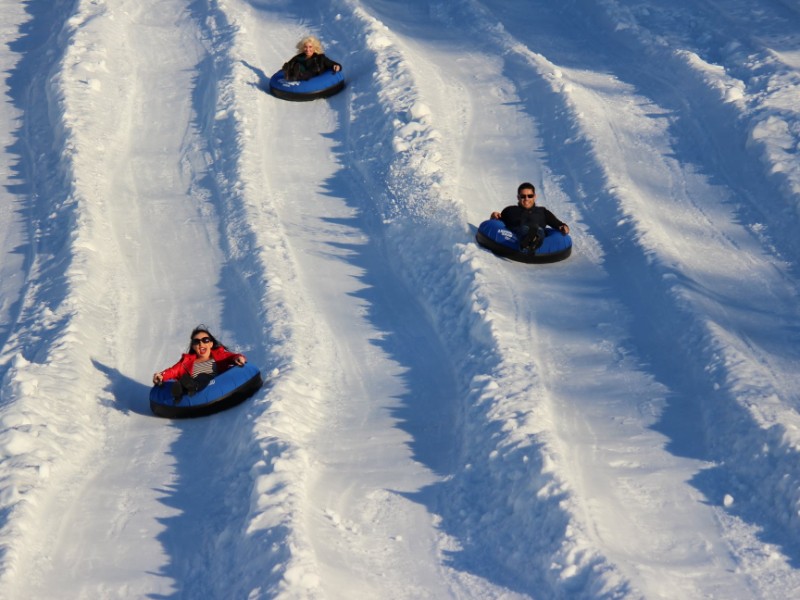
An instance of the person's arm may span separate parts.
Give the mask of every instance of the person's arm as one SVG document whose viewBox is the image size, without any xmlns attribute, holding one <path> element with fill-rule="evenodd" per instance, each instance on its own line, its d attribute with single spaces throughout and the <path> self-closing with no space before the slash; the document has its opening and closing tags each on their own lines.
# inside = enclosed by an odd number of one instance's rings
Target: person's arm
<svg viewBox="0 0 800 600">
<path fill-rule="evenodd" d="M 247 361 L 246 357 L 242 354 L 231 352 L 224 348 L 220 348 L 214 353 L 213 357 L 223 370 L 226 370 L 234 365 L 239 366 L 243 366 Z"/>
<path fill-rule="evenodd" d="M 554 229 L 558 230 L 564 235 L 569 234 L 569 226 L 556 217 L 552 212 L 545 208 L 546 214 L 546 221 L 547 225 Z"/>
<path fill-rule="evenodd" d="M 520 224 L 519 211 L 519 207 L 514 205 L 505 207 L 499 214 L 499 219 L 503 221 L 504 225 L 509 228 L 518 226 Z"/>
<path fill-rule="evenodd" d="M 161 385 L 164 380 L 177 379 L 181 376 L 188 373 L 185 363 L 185 354 L 181 359 L 171 367 L 159 372 L 155 373 L 153 377 L 153 381 L 155 385 Z"/>
<path fill-rule="evenodd" d="M 283 65 L 282 70 L 287 71 L 297 60 L 300 55 L 298 54 L 293 57 Z"/>
<path fill-rule="evenodd" d="M 324 54 L 319 55 L 323 67 L 322 71 L 327 70 L 331 70 L 334 72 L 338 72 L 343 67 L 338 62 L 334 61 Z"/>
</svg>

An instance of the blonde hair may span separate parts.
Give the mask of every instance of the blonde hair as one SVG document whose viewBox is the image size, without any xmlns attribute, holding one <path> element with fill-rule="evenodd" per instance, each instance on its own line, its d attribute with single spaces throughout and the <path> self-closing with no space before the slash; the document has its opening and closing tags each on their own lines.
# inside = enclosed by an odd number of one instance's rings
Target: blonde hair
<svg viewBox="0 0 800 600">
<path fill-rule="evenodd" d="M 297 50 L 301 52 L 304 52 L 304 47 L 307 43 L 311 43 L 313 47 L 315 53 L 319 54 L 323 54 L 324 52 L 322 45 L 320 41 L 317 37 L 313 36 L 306 36 L 299 41 L 296 46 Z"/>
</svg>

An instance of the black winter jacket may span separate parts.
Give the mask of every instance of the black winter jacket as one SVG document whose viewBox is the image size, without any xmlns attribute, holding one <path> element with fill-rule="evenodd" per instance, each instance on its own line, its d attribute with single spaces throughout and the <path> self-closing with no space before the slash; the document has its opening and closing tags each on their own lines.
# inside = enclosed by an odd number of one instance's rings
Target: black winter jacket
<svg viewBox="0 0 800 600">
<path fill-rule="evenodd" d="M 514 205 L 504 208 L 501 214 L 501 219 L 508 229 L 513 230 L 523 226 L 527 226 L 534 230 L 538 228 L 544 228 L 546 224 L 555 230 L 565 224 L 545 207 L 535 205 L 528 210 L 519 205 Z"/>
<path fill-rule="evenodd" d="M 316 53 L 309 57 L 302 53 L 295 56 L 283 65 L 284 76 L 288 81 L 306 80 L 321 74 L 327 70 L 332 70 L 334 66 L 338 66 L 341 70 L 341 65 L 322 54 Z"/>
</svg>

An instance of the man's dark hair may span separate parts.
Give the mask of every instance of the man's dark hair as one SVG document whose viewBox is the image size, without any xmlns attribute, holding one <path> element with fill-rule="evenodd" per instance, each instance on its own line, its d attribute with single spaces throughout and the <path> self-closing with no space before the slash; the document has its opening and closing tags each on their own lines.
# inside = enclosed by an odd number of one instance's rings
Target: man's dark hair
<svg viewBox="0 0 800 600">
<path fill-rule="evenodd" d="M 518 195 L 525 189 L 532 189 L 535 194 L 536 192 L 535 186 L 532 183 L 526 182 L 519 184 L 517 193 Z"/>
</svg>

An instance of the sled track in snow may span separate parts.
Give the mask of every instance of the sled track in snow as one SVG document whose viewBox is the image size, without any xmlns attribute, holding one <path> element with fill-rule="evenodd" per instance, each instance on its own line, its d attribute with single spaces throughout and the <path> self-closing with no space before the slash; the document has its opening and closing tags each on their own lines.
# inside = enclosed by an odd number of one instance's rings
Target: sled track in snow
<svg viewBox="0 0 800 600">
<path fill-rule="evenodd" d="M 127 433 L 126 413 L 142 411 L 140 399 L 146 398 L 146 386 L 131 380 L 112 367 L 119 350 L 118 340 L 136 339 L 142 348 L 156 343 L 174 311 L 164 311 L 152 324 L 146 314 L 120 321 L 119 316 L 138 313 L 136 301 L 154 285 L 146 276 L 154 271 L 157 280 L 169 268 L 151 263 L 137 245 L 148 237 L 141 225 L 146 221 L 156 243 L 164 226 L 171 228 L 165 217 L 192 213 L 192 198 L 226 216 L 220 226 L 227 256 L 220 286 L 234 295 L 222 326 L 253 335 L 239 340 L 250 348 L 253 360 L 277 363 L 276 355 L 266 356 L 255 349 L 269 344 L 269 324 L 260 303 L 265 290 L 263 268 L 252 254 L 252 233 L 244 225 L 234 189 L 236 155 L 210 171 L 202 159 L 217 151 L 220 140 L 235 149 L 235 128 L 216 113 L 230 105 L 228 76 L 233 63 L 218 47 L 229 43 L 233 35 L 222 17 L 206 21 L 211 6 L 195 5 L 196 37 L 209 45 L 195 72 L 192 121 L 175 162 L 180 164 L 190 187 L 181 203 L 188 211 L 164 203 L 163 197 L 176 197 L 169 187 L 171 156 L 141 178 L 115 163 L 115 157 L 126 151 L 136 155 L 136 137 L 124 138 L 141 111 L 167 104 L 157 89 L 143 90 L 126 53 L 137 39 L 158 38 L 161 24 L 144 16 L 147 8 L 139 2 L 109 6 L 102 3 L 72 2 L 46 13 L 34 12 L 24 27 L 29 39 L 17 68 L 35 74 L 29 81 L 19 76 L 13 90 L 25 110 L 19 136 L 20 168 L 30 187 L 27 211 L 32 238 L 26 284 L 17 320 L 3 348 L 5 376 L 2 390 L 4 418 L 3 444 L 14 456 L 3 462 L 3 478 L 16 494 L 5 494 L 3 536 L 7 543 L 2 565 L 3 585 L 19 590 L 26 585 L 46 585 L 47 569 L 23 582 L 18 577 L 21 550 L 30 573 L 40 562 L 41 545 L 58 542 L 56 527 L 32 534 L 30 520 L 38 521 L 37 511 L 63 501 L 66 514 L 73 514 L 69 502 L 82 492 L 74 481 L 99 475 L 112 432 Z M 239 442 L 245 424 L 230 425 L 207 438 L 188 430 L 169 450 L 186 461 L 177 463 L 178 485 L 161 501 L 167 506 L 191 499 L 194 485 L 221 498 L 228 494 L 247 499 L 253 483 L 245 476 L 218 477 L 245 455 L 260 452 L 259 435 L 252 432 L 251 445 Z M 203 593 L 233 589 L 232 581 L 254 588 L 253 582 L 237 579 L 236 559 L 248 564 L 223 541 L 236 519 L 244 520 L 247 504 L 235 503 L 233 516 L 214 527 L 197 527 L 197 511 L 188 510 L 184 519 L 164 520 L 168 527 L 161 537 L 165 549 L 176 552 L 162 565 L 163 575 L 191 582 L 181 561 L 185 548 L 172 546 L 195 527 L 200 548 L 216 548 L 228 561 L 205 558 L 216 569 L 196 569 L 193 578 Z M 234 449 L 197 467 L 196 449 L 205 445 Z M 142 480 L 128 482 L 134 489 L 147 479 L 147 451 L 159 453 L 159 449 L 137 448 L 141 455 L 127 457 L 133 466 L 143 462 Z M 107 162 L 93 163 L 97 145 L 107 144 Z M 63 587 L 96 585 L 87 571 L 85 581 L 64 581 Z M 178 14 L 176 34 L 187 32 L 184 15 Z M 34 452 L 24 452 L 26 436 L 35 436 Z M 103 337 L 109 342 L 102 350 L 86 342 Z M 112 101 L 121 111 L 106 111 L 102 101 Z M 178 277 L 171 282 L 177 297 L 182 296 Z M 115 219 L 119 212 L 127 212 L 124 224 Z M 186 233 L 198 231 L 177 220 Z M 109 85 L 109 67 L 118 78 Z M 192 44 L 185 44 L 186 56 L 191 58 Z M 111 31 L 113 39 L 97 36 L 101 33 Z M 180 128 L 180 112 L 171 115 Z M 168 19 L 170 6 L 158 13 Z M 149 303 L 156 312 L 164 305 Z M 130 501 L 130 491 L 118 491 Z M 208 233 L 214 237 L 213 218 Z M 204 280 L 202 267 L 195 274 Z"/>
<path fill-rule="evenodd" d="M 630 310 L 633 344 L 650 363 L 652 374 L 670 390 L 670 399 L 655 429 L 668 435 L 670 452 L 706 461 L 714 466 L 699 473 L 692 483 L 712 503 L 719 505 L 727 492 L 738 500 L 732 513 L 761 532 L 758 537 L 781 547 L 794 565 L 798 560 L 796 503 L 800 494 L 800 473 L 794 433 L 778 423 L 791 423 L 796 409 L 796 375 L 790 365 L 799 357 L 775 354 L 773 349 L 787 348 L 787 339 L 797 339 L 798 323 L 796 275 L 798 256 L 795 215 L 787 215 L 786 206 L 797 205 L 796 169 L 775 168 L 787 159 L 776 150 L 747 138 L 771 110 L 768 106 L 747 111 L 724 96 L 737 82 L 713 77 L 686 52 L 674 51 L 676 40 L 663 41 L 636 23 L 634 18 L 619 48 L 641 56 L 634 67 L 608 75 L 609 87 L 619 81 L 633 93 L 656 94 L 641 110 L 670 117 L 670 137 L 682 156 L 695 155 L 697 163 L 674 173 L 672 199 L 658 210 L 676 210 L 694 215 L 701 235 L 712 241 L 723 262 L 741 262 L 744 273 L 753 262 L 761 265 L 762 278 L 734 283 L 736 270 L 691 274 L 692 243 L 677 228 L 673 233 L 683 251 L 656 245 L 648 239 L 664 222 L 646 220 L 648 187 L 606 167 L 603 154 L 614 149 L 598 144 L 600 130 L 605 124 L 602 92 L 594 93 L 553 55 L 539 54 L 535 40 L 530 46 L 499 28 L 486 9 L 472 2 L 477 17 L 476 38 L 484 36 L 499 48 L 513 48 L 507 58 L 509 76 L 528 92 L 523 101 L 541 124 L 551 168 L 562 175 L 566 194 L 576 200 L 587 226 L 600 243 L 620 301 Z M 625 19 L 604 14 L 620 7 L 618 2 L 588 3 L 559 11 L 559 19 L 579 21 L 577 11 L 594 15 L 594 22 L 607 23 L 595 35 L 614 36 L 612 28 Z M 763 304 L 737 306 L 736 284 L 764 289 Z M 738 48 L 729 55 L 731 72 L 744 52 L 769 55 L 763 47 Z M 631 95 L 631 119 L 648 102 Z M 764 85 L 755 73 L 738 73 L 751 85 Z M 640 142 L 618 131 L 620 147 Z M 592 31 L 575 37 L 591 48 Z M 542 9 L 543 33 L 554 23 Z M 657 305 L 642 302 L 662 289 Z M 715 121 L 699 121 L 693 113 L 714 115 Z M 764 224 L 748 228 L 735 225 L 739 220 Z M 783 14 L 797 22 L 797 13 L 783 9 Z M 775 249 L 787 262 L 766 255 Z M 787 68 L 786 79 L 797 78 L 797 72 Z M 519 34 L 520 28 L 508 20 L 508 29 Z M 748 34 L 751 43 L 758 43 L 757 32 Z M 764 504 L 775 508 L 767 514 L 759 509 Z M 736 169 L 742 164 L 754 166 L 745 172 Z M 696 153 L 685 149 L 700 141 Z M 719 24 L 704 23 L 710 32 Z M 771 314 L 761 315 L 767 305 Z"/>
<path fill-rule="evenodd" d="M 77 307 L 88 290 L 81 283 L 86 254 L 81 247 L 82 198 L 75 186 L 72 143 L 67 124 L 54 116 L 63 102 L 63 81 L 58 77 L 76 30 L 68 21 L 77 3 L 65 2 L 54 11 L 27 4 L 25 20 L 19 22 L 20 37 L 12 49 L 20 56 L 8 79 L 11 101 L 20 112 L 13 145 L 9 150 L 16 157 L 15 176 L 17 184 L 6 189 L 14 196 L 25 246 L 13 250 L 23 256 L 19 294 L 0 333 L 0 365 L 3 426 L 0 432 L 0 444 L 5 458 L 0 466 L 0 476 L 6 487 L 0 507 L 0 533 L 6 541 L 0 559 L 0 582 L 8 580 L 18 566 L 19 552 L 26 533 L 26 523 L 35 513 L 41 487 L 47 485 L 52 468 L 64 466 L 60 456 L 72 447 L 72 441 L 96 438 L 85 420 L 92 410 L 80 405 L 74 415 L 54 414 L 54 409 L 67 399 L 78 395 L 73 380 L 76 373 L 86 375 L 89 369 L 71 354 L 81 342 Z M 54 357 L 67 355 L 56 364 Z"/>
<path fill-rule="evenodd" d="M 573 526 L 571 513 L 563 507 L 564 492 L 559 477 L 548 468 L 551 452 L 545 435 L 522 440 L 501 433 L 517 404 L 537 387 L 537 376 L 500 346 L 489 320 L 482 288 L 487 283 L 473 257 L 480 251 L 471 244 L 471 235 L 462 228 L 463 208 L 448 196 L 453 182 L 440 164 L 448 164 L 436 123 L 415 80 L 415 65 L 393 33 L 364 2 L 343 2 L 353 14 L 336 21 L 342 33 L 332 26 L 329 34 L 336 39 L 352 28 L 365 31 L 352 48 L 367 47 L 369 61 L 352 65 L 360 74 L 359 93 L 349 104 L 347 152 L 373 198 L 375 215 L 384 223 L 386 242 L 397 271 L 420 293 L 435 329 L 450 350 L 463 391 L 463 405 L 457 427 L 459 464 L 449 480 L 435 486 L 436 500 L 428 509 L 442 516 L 442 529 L 460 549 L 449 553 L 445 564 L 465 577 L 480 577 L 525 596 L 545 592 L 548 597 L 562 597 L 578 590 L 607 589 L 623 594 L 628 585 L 596 548 L 575 552 L 584 541 L 565 534 Z M 504 464 L 518 465 L 517 481 L 507 481 L 503 469 L 494 463 L 500 455 Z M 357 117 L 377 105 L 386 116 L 386 121 L 361 120 Z M 528 409 L 535 415 L 547 401 L 541 397 Z M 532 379 L 522 390 L 513 382 Z M 501 509 L 513 505 L 512 515 Z M 442 258 L 431 264 L 430 257 Z"/>
</svg>

